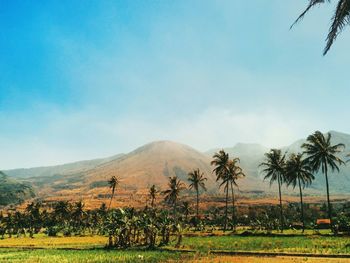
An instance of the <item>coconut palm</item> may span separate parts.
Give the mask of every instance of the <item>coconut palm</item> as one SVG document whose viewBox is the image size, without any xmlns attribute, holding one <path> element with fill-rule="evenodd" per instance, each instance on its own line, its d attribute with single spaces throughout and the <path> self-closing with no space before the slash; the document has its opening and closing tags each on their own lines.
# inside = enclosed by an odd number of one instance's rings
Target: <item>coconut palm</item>
<svg viewBox="0 0 350 263">
<path fill-rule="evenodd" d="M 168 189 L 164 191 L 163 192 L 165 201 L 173 206 L 173 216 L 175 220 L 177 219 L 176 214 L 177 201 L 181 192 L 185 187 L 181 180 L 179 180 L 177 176 L 172 176 L 174 177 L 169 177 Z"/>
<path fill-rule="evenodd" d="M 190 207 L 190 203 L 187 201 L 186 201 L 182 202 L 182 204 L 181 211 L 185 217 L 185 223 L 189 222 L 188 221 L 188 215 L 189 215 L 191 211 L 189 210 L 191 210 Z"/>
<path fill-rule="evenodd" d="M 84 210 L 84 204 L 82 201 L 78 201 L 77 203 L 76 201 L 72 208 L 71 215 L 72 222 L 74 229 L 75 232 L 79 234 L 81 234 L 85 225 L 82 224 L 84 215 L 86 214 Z"/>
<path fill-rule="evenodd" d="M 280 224 L 281 232 L 283 232 L 284 225 L 282 201 L 281 186 L 285 180 L 285 154 L 282 154 L 281 150 L 277 149 L 271 149 L 270 152 L 266 153 L 265 156 L 265 162 L 261 163 L 260 166 L 265 168 L 261 171 L 265 174 L 264 180 L 269 178 L 270 182 L 270 186 L 271 185 L 276 181 L 278 182 L 279 198 L 280 208 Z"/>
<path fill-rule="evenodd" d="M 291 155 L 286 163 L 286 175 L 287 185 L 292 185 L 293 189 L 298 185 L 299 189 L 300 197 L 301 217 L 302 225 L 303 223 L 303 228 L 302 232 L 304 232 L 305 228 L 304 212 L 303 203 L 303 199 L 302 188 L 306 188 L 305 187 L 310 185 L 314 179 L 314 177 L 309 166 L 307 161 L 303 158 L 301 153 L 297 154 L 293 154 Z"/>
<path fill-rule="evenodd" d="M 225 203 L 225 209 L 224 226 L 224 230 L 225 232 L 227 227 L 228 209 L 228 205 L 229 189 L 230 181 L 228 180 L 229 166 L 229 154 L 228 154 L 223 150 L 218 151 L 220 152 L 213 154 L 213 159 L 210 164 L 216 167 L 212 170 L 216 175 L 216 181 L 223 181 L 220 185 L 220 187 L 224 185 L 224 190 L 226 194 Z"/>
<path fill-rule="evenodd" d="M 207 190 L 205 184 L 205 182 L 207 179 L 204 175 L 199 169 L 195 169 L 188 174 L 188 181 L 190 182 L 189 189 L 194 189 L 196 192 L 196 216 L 198 220 L 199 218 L 199 190 L 200 188 L 204 190 L 205 191 Z"/>
<path fill-rule="evenodd" d="M 234 187 L 238 187 L 237 180 L 241 178 L 245 177 L 245 175 L 242 170 L 242 169 L 239 165 L 240 160 L 239 158 L 235 158 L 231 160 L 230 159 L 228 166 L 228 170 L 227 179 L 230 183 L 231 188 L 232 200 L 232 225 L 234 229 L 236 228 L 235 211 L 235 204 Z"/>
<path fill-rule="evenodd" d="M 153 209 L 154 205 L 154 201 L 155 203 L 156 196 L 159 191 L 157 190 L 155 185 L 152 185 L 149 190 L 149 196 L 151 200 L 151 206 Z"/>
<path fill-rule="evenodd" d="M 350 24 L 350 0 L 337 0 L 336 9 L 334 14 L 331 20 L 331 24 L 328 35 L 326 41 L 326 46 L 323 53 L 325 55 L 327 54 L 337 37 L 341 33 L 345 27 Z M 291 27 L 292 27 L 298 22 L 314 7 L 321 4 L 333 2 L 332 0 L 309 0 L 309 3 L 307 7 L 300 15 L 296 20 Z"/>
<path fill-rule="evenodd" d="M 302 147 L 305 151 L 306 156 L 307 154 L 306 160 L 313 172 L 318 172 L 320 169 L 325 176 L 326 182 L 327 199 L 328 209 L 328 218 L 332 221 L 332 211 L 329 194 L 328 170 L 335 171 L 339 172 L 339 166 L 346 163 L 336 155 L 341 152 L 345 146 L 344 144 L 339 144 L 331 145 L 331 135 L 329 132 L 325 137 L 320 131 L 316 131 L 315 133 L 307 137 L 307 142 L 302 145 Z"/>
<path fill-rule="evenodd" d="M 112 176 L 108 182 L 109 185 L 112 191 L 112 193 L 108 209 L 110 209 L 111 203 L 115 193 L 116 189 L 118 186 L 120 182 L 120 181 L 116 176 Z"/>
</svg>

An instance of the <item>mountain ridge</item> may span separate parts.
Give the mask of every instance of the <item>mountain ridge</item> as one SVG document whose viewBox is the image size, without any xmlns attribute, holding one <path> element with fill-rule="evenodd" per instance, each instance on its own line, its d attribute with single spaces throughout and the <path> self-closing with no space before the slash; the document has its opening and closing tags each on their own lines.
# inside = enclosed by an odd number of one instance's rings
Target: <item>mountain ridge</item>
<svg viewBox="0 0 350 263">
<path fill-rule="evenodd" d="M 100 159 L 88 160 L 86 166 L 82 165 L 77 168 L 73 164 L 85 164 L 84 161 L 59 166 L 59 168 L 66 165 L 62 173 L 56 173 L 58 168 L 54 166 L 53 171 L 35 176 L 22 177 L 30 182 L 37 191 L 40 197 L 56 196 L 68 197 L 85 195 L 95 198 L 109 191 L 107 181 L 112 176 L 118 176 L 121 180 L 121 187 L 125 193 L 145 191 L 149 187 L 154 184 L 162 188 L 166 187 L 169 176 L 177 176 L 186 183 L 188 171 L 198 168 L 208 177 L 207 185 L 212 194 L 218 193 L 218 185 L 210 163 L 213 153 L 222 148 L 212 149 L 206 152 L 201 152 L 187 145 L 167 140 L 161 140 L 145 144 L 128 153 Z M 270 149 L 257 143 L 237 143 L 233 147 L 223 148 L 232 157 L 240 157 L 240 163 L 247 176 L 238 182 L 241 192 L 257 192 L 271 193 L 276 191 L 275 185 L 270 188 L 269 182 L 263 181 L 263 177 L 258 167 L 264 158 L 264 154 Z M 329 175 L 331 193 L 348 193 L 347 185 L 350 179 L 350 166 L 341 168 L 340 174 L 335 176 Z M 311 187 L 305 190 L 305 194 L 319 194 L 324 192 L 324 176 L 318 173 Z M 350 135 L 338 132 L 330 131 L 334 143 L 342 142 L 350 149 Z M 299 151 L 301 145 L 306 139 L 300 139 L 288 146 L 282 148 L 290 153 Z M 283 190 L 287 193 L 294 193 L 290 190 Z M 20 178 L 19 173 L 13 177 Z M 12 174 L 19 171 L 15 169 Z"/>
</svg>

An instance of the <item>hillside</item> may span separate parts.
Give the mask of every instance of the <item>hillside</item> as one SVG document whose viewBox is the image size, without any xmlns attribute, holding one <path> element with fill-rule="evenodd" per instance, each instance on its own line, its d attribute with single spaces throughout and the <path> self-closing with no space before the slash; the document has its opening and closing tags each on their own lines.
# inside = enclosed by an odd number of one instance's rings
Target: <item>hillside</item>
<svg viewBox="0 0 350 263">
<path fill-rule="evenodd" d="M 168 183 L 169 176 L 178 176 L 181 180 L 186 181 L 188 172 L 193 169 L 198 168 L 207 175 L 211 184 L 214 182 L 214 178 L 211 174 L 211 169 L 209 165 L 210 159 L 205 155 L 188 146 L 168 141 L 160 141 L 145 145 L 120 158 L 89 171 L 84 176 L 89 183 L 96 181 L 96 177 L 102 180 L 107 180 L 113 175 L 119 176 L 125 185 L 127 185 L 131 188 L 140 188 L 149 187 L 153 184 L 164 186 Z"/>
<path fill-rule="evenodd" d="M 30 168 L 24 168 L 8 170 L 3 171 L 8 175 L 15 178 L 21 178 L 40 177 L 48 177 L 56 175 L 61 175 L 68 174 L 77 173 L 88 170 L 94 168 L 99 165 L 121 157 L 124 154 L 118 154 L 111 157 L 106 158 L 102 158 L 90 160 L 81 161 L 53 166 L 40 167 Z"/>
<path fill-rule="evenodd" d="M 0 206 L 4 206 L 14 204 L 18 204 L 22 203 L 25 199 L 31 198 L 35 196 L 32 188 L 29 184 L 20 182 L 12 178 L 10 178 L 4 173 L 0 171 Z"/>
<path fill-rule="evenodd" d="M 122 179 L 118 191 L 121 202 L 129 202 L 134 201 L 141 202 L 148 188 L 153 184 L 157 185 L 159 189 L 164 189 L 168 182 L 168 177 L 176 175 L 186 183 L 188 171 L 198 168 L 205 173 L 208 178 L 207 186 L 210 194 L 218 194 L 218 187 L 210 165 L 213 153 L 221 149 L 215 149 L 202 153 L 188 146 L 170 141 L 160 141 L 147 144 L 127 154 L 115 156 L 108 158 L 50 167 L 15 170 L 9 172 L 15 177 L 26 177 L 28 182 L 32 184 L 38 196 L 42 198 L 83 199 L 95 200 L 109 197 L 109 191 L 107 180 L 114 175 Z M 240 193 L 249 196 L 262 196 L 276 193 L 276 186 L 270 187 L 269 182 L 263 180 L 263 176 L 259 171 L 259 165 L 264 159 L 264 154 L 270 149 L 257 144 L 246 144 L 240 143 L 230 148 L 223 148 L 229 153 L 231 158 L 240 157 L 242 167 L 247 176 L 238 182 Z M 342 167 L 339 174 L 329 174 L 331 194 L 349 194 L 350 166 Z M 312 186 L 305 190 L 305 195 L 324 195 L 324 175 L 318 174 Z M 350 135 L 332 131 L 332 143 L 344 143 L 350 150 Z M 300 140 L 282 149 L 288 153 L 300 151 L 300 146 L 306 140 Z M 298 193 L 290 189 L 282 189 L 286 195 L 297 195 Z M 345 151 L 341 156 L 345 158 Z"/>
</svg>

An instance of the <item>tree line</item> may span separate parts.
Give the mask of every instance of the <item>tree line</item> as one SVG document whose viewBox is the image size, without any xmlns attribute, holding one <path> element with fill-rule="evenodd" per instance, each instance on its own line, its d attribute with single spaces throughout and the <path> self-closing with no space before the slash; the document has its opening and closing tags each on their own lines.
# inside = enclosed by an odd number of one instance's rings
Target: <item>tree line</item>
<svg viewBox="0 0 350 263">
<path fill-rule="evenodd" d="M 225 232 L 230 228 L 235 233 L 237 226 L 248 227 L 252 230 L 263 230 L 269 232 L 275 229 L 282 231 L 287 227 L 292 227 L 299 214 L 303 232 L 306 227 L 306 222 L 325 215 L 329 218 L 333 230 L 342 230 L 350 233 L 350 203 L 336 208 L 339 215 L 333 221 L 333 213 L 329 194 L 328 171 L 339 171 L 339 166 L 346 164 L 338 155 L 346 147 L 342 144 L 331 144 L 331 134 L 324 135 L 317 131 L 308 137 L 306 141 L 300 148 L 304 151 L 300 153 L 284 153 L 279 149 L 272 149 L 265 155 L 265 159 L 260 165 L 261 171 L 272 184 L 277 182 L 279 202 L 278 207 L 272 206 L 236 207 L 236 193 L 239 183 L 246 175 L 241 167 L 239 158 L 231 158 L 223 149 L 214 154 L 211 164 L 219 186 L 224 191 L 225 205 L 221 207 L 211 207 L 200 210 L 201 194 L 207 190 L 207 177 L 198 168 L 188 172 L 188 189 L 195 193 L 195 209 L 193 213 L 191 204 L 183 198 L 182 193 L 187 187 L 177 176 L 170 177 L 167 188 L 162 192 L 155 184 L 149 188 L 148 196 L 150 206 L 146 205 L 143 209 L 125 208 L 111 208 L 112 201 L 116 198 L 121 179 L 113 175 L 108 181 L 111 191 L 111 195 L 108 206 L 104 202 L 98 209 L 86 210 L 83 201 L 74 202 L 58 201 L 48 206 L 38 202 L 29 203 L 24 211 L 0 213 L 0 237 L 28 235 L 32 238 L 36 234 L 42 232 L 50 236 L 61 234 L 65 236 L 78 235 L 102 235 L 108 237 L 108 247 L 126 248 L 132 246 L 144 246 L 153 247 L 166 245 L 172 242 L 180 246 L 184 230 L 205 231 L 219 227 Z M 313 207 L 303 202 L 303 188 L 310 186 L 320 170 L 326 178 L 326 185 L 327 203 L 319 207 Z M 282 184 L 299 189 L 300 201 L 299 205 L 295 204 L 282 205 Z M 157 199 L 162 197 L 164 206 Z M 166 209 L 164 205 L 168 205 L 172 209 Z M 229 206 L 231 206 L 231 216 L 229 216 Z"/>
</svg>

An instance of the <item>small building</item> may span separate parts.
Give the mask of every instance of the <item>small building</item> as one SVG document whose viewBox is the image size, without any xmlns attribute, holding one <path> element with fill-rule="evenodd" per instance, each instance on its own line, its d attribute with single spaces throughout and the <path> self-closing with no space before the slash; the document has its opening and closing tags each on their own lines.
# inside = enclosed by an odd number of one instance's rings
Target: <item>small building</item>
<svg viewBox="0 0 350 263">
<path fill-rule="evenodd" d="M 329 229 L 331 226 L 331 220 L 329 219 L 317 219 L 316 224 L 318 229 Z"/>
</svg>

